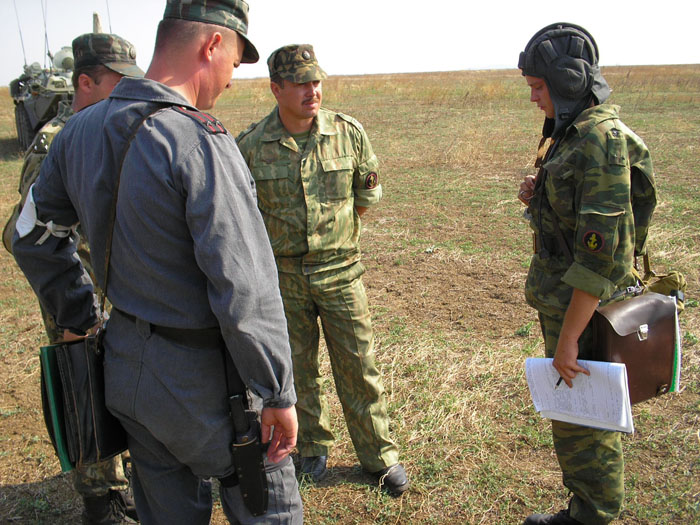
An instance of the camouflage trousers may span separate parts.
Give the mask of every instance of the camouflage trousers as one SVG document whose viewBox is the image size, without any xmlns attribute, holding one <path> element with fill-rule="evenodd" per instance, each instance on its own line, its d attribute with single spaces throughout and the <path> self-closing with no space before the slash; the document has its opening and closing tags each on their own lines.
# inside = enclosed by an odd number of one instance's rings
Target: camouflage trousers
<svg viewBox="0 0 700 525">
<path fill-rule="evenodd" d="M 106 494 L 110 490 L 124 490 L 128 488 L 129 482 L 124 472 L 123 461 L 128 461 L 129 456 L 127 450 L 122 457 L 118 456 L 92 465 L 76 468 L 72 471 L 74 489 L 83 497 L 98 496 Z M 50 344 L 55 344 L 63 339 L 63 330 L 57 326 L 54 317 L 47 312 L 40 302 L 40 309 L 46 333 Z M 94 283 L 95 281 L 89 256 L 89 248 L 81 236 L 78 251 L 81 261 L 88 272 Z"/>
<path fill-rule="evenodd" d="M 552 427 L 554 446 L 563 476 L 563 483 L 573 494 L 570 510 L 572 517 L 585 524 L 606 524 L 613 520 L 620 514 L 624 498 L 624 464 L 621 440 L 621 433 L 596 429 L 553 420 Z M 563 321 L 540 314 L 540 322 L 545 344 L 546 357 L 553 357 L 555 352 Z M 579 359 L 589 359 L 593 348 L 592 330 L 590 323 L 579 339 Z"/>
<path fill-rule="evenodd" d="M 83 497 L 98 496 L 106 494 L 110 490 L 126 490 L 129 485 L 129 481 L 126 476 L 124 471 L 123 462 L 129 458 L 128 451 L 123 454 L 123 455 L 84 467 L 76 467 L 73 471 L 73 484 L 76 491 Z"/>
<path fill-rule="evenodd" d="M 358 262 L 348 267 L 310 275 L 280 272 L 279 278 L 292 352 L 295 385 L 298 401 L 296 406 L 299 423 L 298 449 L 303 457 L 326 455 L 335 440 L 331 428 L 327 403 L 322 392 L 322 379 L 319 368 L 319 317 L 328 350 L 333 376 L 351 439 L 360 462 L 367 471 L 375 472 L 398 462 L 398 449 L 390 437 L 385 395 L 381 377 L 375 363 L 374 338 L 366 294 L 361 278 L 365 268 Z"/>
</svg>

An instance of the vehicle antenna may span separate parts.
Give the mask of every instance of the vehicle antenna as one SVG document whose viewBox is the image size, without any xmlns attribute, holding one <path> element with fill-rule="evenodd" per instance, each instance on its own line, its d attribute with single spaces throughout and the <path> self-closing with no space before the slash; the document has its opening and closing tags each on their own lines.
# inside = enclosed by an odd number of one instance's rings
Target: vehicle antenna
<svg viewBox="0 0 700 525">
<path fill-rule="evenodd" d="M 23 37 L 17 9 L 16 4 L 16 0 L 13 1 L 14 5 L 17 22 L 19 31 L 21 44 L 23 53 L 24 63 L 25 67 L 27 65 L 26 54 L 23 41 Z"/>
<path fill-rule="evenodd" d="M 52 61 L 53 57 L 51 53 L 50 49 L 47 30 L 47 22 L 46 17 L 48 5 L 48 0 L 42 0 L 41 2 L 42 8 L 42 12 L 44 24 L 45 40 L 45 51 L 44 64 L 44 68 L 46 68 L 46 57 L 49 57 Z"/>
<path fill-rule="evenodd" d="M 105 0 L 106 2 L 108 18 L 109 28 L 109 32 L 112 33 L 111 18 L 109 7 L 109 0 Z"/>
</svg>

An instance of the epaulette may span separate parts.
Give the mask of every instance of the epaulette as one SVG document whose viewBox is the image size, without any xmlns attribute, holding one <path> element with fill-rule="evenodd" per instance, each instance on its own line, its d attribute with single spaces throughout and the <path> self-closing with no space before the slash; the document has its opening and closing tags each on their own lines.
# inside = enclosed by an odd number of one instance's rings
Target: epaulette
<svg viewBox="0 0 700 525">
<path fill-rule="evenodd" d="M 363 127 L 361 123 L 354 118 L 348 115 L 341 113 L 337 113 L 337 116 L 342 119 L 348 122 L 359 129 L 359 130 L 363 130 Z"/>
<path fill-rule="evenodd" d="M 172 106 L 176 111 L 193 119 L 213 134 L 228 133 L 226 129 L 221 122 L 210 114 L 198 111 L 191 110 L 183 106 Z"/>
<path fill-rule="evenodd" d="M 27 153 L 44 154 L 48 154 L 48 149 L 51 139 L 45 131 L 40 131 L 35 137 Z"/>
<path fill-rule="evenodd" d="M 236 142 L 238 142 L 247 135 L 251 133 L 257 126 L 260 122 L 259 120 L 259 122 L 255 122 L 251 124 L 248 128 L 241 132 L 236 138 Z"/>
</svg>

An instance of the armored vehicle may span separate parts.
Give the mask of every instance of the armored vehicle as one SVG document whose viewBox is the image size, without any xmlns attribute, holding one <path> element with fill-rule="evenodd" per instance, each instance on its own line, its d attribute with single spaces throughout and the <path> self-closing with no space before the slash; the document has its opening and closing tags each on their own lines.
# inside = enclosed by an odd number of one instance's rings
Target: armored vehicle
<svg viewBox="0 0 700 525">
<path fill-rule="evenodd" d="M 21 148 L 26 149 L 31 143 L 35 135 L 43 125 L 57 114 L 59 101 L 72 102 L 74 91 L 71 81 L 73 65 L 72 47 L 63 47 L 55 56 L 51 57 L 51 68 L 43 68 L 36 62 L 24 66 L 24 74 L 10 83 L 10 92 L 15 104 L 15 117 L 18 140 Z"/>
</svg>

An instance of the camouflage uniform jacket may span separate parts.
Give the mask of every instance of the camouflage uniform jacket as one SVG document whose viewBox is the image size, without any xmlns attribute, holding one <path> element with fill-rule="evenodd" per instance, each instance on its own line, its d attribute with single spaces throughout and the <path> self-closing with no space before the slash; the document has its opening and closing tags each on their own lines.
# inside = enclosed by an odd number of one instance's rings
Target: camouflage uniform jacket
<svg viewBox="0 0 700 525">
<path fill-rule="evenodd" d="M 318 112 L 304 151 L 300 151 L 295 141 L 282 124 L 276 107 L 268 116 L 239 135 L 237 142 L 256 182 L 258 201 L 280 271 L 298 271 L 309 274 L 348 266 L 360 259 L 360 218 L 353 207 L 367 207 L 381 200 L 382 188 L 378 181 L 378 162 L 365 131 L 359 122 L 348 116 L 322 109 Z"/>
<path fill-rule="evenodd" d="M 604 300 L 608 298 L 618 289 L 635 283 L 631 271 L 634 261 L 635 235 L 645 238 L 648 224 L 638 226 L 645 231 L 635 231 L 635 222 L 630 199 L 631 186 L 641 179 L 652 192 L 654 177 L 650 154 L 643 141 L 618 119 L 618 106 L 604 104 L 584 110 L 566 131 L 545 162 L 543 176 L 538 177 L 534 196 L 530 203 L 531 226 L 536 234 L 536 253 L 532 258 L 526 284 L 526 301 L 541 313 L 557 318 L 562 318 L 569 304 L 574 287 Z M 557 221 L 573 256 L 573 263 L 569 263 L 557 240 L 553 220 Z"/>
<path fill-rule="evenodd" d="M 200 113 L 177 92 L 153 80 L 124 77 L 107 99 L 85 109 L 70 119 L 50 149 L 38 179 L 31 191 L 39 222 L 69 226 L 80 222 L 90 242 L 96 279 L 103 285 L 105 273 L 105 253 L 110 221 L 104 210 L 110 210 L 118 168 L 132 127 L 150 113 L 134 137 L 123 161 L 110 263 L 108 297 L 115 308 L 153 325 L 192 329 L 219 327 L 237 370 L 248 387 L 264 400 L 265 406 L 288 407 L 295 403 L 291 355 L 274 259 L 256 202 L 254 182 L 231 136 L 215 118 Z M 56 317 L 58 326 L 85 331 L 97 321 L 92 285 L 75 254 L 73 239 L 50 236 L 41 244 L 35 243 L 47 230 L 37 225 L 22 238 L 15 232 L 13 244 L 15 258 L 49 312 Z M 193 363 L 180 363 L 184 367 L 203 360 L 223 362 L 219 353 L 192 352 Z M 182 405 L 196 407 L 198 399 L 188 390 Z M 105 343 L 119 344 L 119 335 L 107 331 Z M 168 362 L 168 347 L 161 348 L 163 361 Z M 180 396 L 184 390 L 175 388 L 173 396 Z"/>
<path fill-rule="evenodd" d="M 11 252 L 11 242 L 17 219 L 26 199 L 29 188 L 36 180 L 39 174 L 42 163 L 48 152 L 48 148 L 56 135 L 64 127 L 66 122 L 74 113 L 69 103 L 60 101 L 57 115 L 42 127 L 25 153 L 19 183 L 20 200 L 13 209 L 12 213 L 3 231 L 3 243 L 6 249 Z"/>
</svg>

